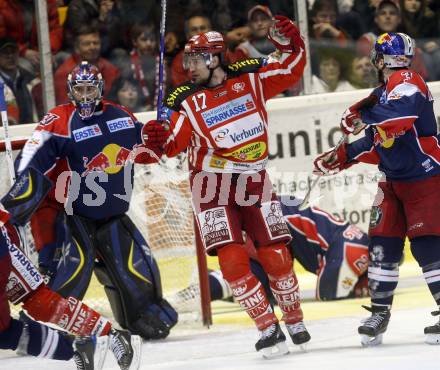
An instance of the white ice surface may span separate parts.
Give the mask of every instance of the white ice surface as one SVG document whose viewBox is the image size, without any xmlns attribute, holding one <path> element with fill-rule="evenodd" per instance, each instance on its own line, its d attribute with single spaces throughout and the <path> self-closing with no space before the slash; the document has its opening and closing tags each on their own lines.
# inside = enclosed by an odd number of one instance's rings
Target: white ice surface
<svg viewBox="0 0 440 370">
<path fill-rule="evenodd" d="M 221 325 L 208 330 L 204 329 L 176 330 L 165 342 L 143 343 L 141 370 L 169 370 L 173 369 L 206 370 L 246 370 L 263 369 L 286 370 L 308 369 L 331 370 L 369 370 L 440 369 L 440 347 L 424 344 L 423 327 L 436 322 L 429 314 L 429 308 L 425 307 L 408 310 L 396 310 L 392 315 L 391 321 L 382 346 L 371 348 L 362 348 L 356 330 L 363 313 L 360 309 L 359 316 L 310 321 L 307 325 L 312 337 L 306 352 L 301 352 L 298 347 L 290 344 L 291 354 L 278 359 L 265 360 L 252 348 L 257 338 L 256 329 L 248 327 L 239 328 Z M 0 355 L 0 369 L 11 370 L 75 370 L 74 362 L 63 362 L 15 356 L 12 352 L 2 351 Z M 115 370 L 120 369 L 109 352 L 104 369 Z"/>
</svg>

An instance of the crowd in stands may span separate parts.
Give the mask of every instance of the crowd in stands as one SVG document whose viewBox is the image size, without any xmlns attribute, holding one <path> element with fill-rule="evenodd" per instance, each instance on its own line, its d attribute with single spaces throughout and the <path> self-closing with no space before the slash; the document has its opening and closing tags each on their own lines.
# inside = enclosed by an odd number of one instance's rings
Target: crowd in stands
<svg viewBox="0 0 440 370">
<path fill-rule="evenodd" d="M 105 81 L 105 96 L 135 111 L 153 110 L 157 105 L 157 80 L 159 41 L 160 2 L 151 0 L 47 0 L 48 22 L 53 64 L 56 104 L 68 102 L 66 83 L 68 73 L 83 59 L 99 66 Z M 440 80 L 440 2 L 433 0 L 308 0 L 308 13 L 312 76 L 312 94 L 374 87 L 378 80 L 369 59 L 370 51 L 377 36 L 384 32 L 404 32 L 416 39 L 417 48 L 412 67 L 428 81 Z M 234 62 L 245 58 L 264 57 L 275 51 L 273 46 L 266 38 L 274 14 L 281 14 L 294 18 L 293 0 L 245 0 L 241 1 L 223 0 L 168 0 L 167 27 L 165 42 L 165 88 L 169 89 L 188 80 L 188 76 L 182 65 L 184 44 L 194 35 L 214 29 L 223 32 L 229 48 L 224 62 Z M 42 93 L 35 6 L 33 0 L 0 0 L 0 79 L 4 81 L 10 122 L 14 124 L 34 122 L 43 114 Z M 304 94 L 299 84 L 284 94 L 288 96 Z"/>
</svg>

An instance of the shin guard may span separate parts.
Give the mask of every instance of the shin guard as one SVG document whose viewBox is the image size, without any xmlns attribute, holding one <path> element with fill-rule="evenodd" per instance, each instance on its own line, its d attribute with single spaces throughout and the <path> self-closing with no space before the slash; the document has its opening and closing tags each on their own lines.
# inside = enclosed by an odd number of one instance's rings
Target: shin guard
<svg viewBox="0 0 440 370">
<path fill-rule="evenodd" d="M 57 293 L 42 285 L 31 297 L 27 299 L 22 308 L 33 318 L 39 321 L 52 323 L 69 332 L 75 335 L 87 336 L 92 335 L 100 336 L 107 335 L 112 327 L 110 322 L 94 310 L 89 307 L 79 300 L 72 297 L 64 298 Z"/>
<path fill-rule="evenodd" d="M 268 300 L 262 285 L 250 271 L 249 257 L 244 249 L 238 244 L 230 244 L 218 250 L 219 263 L 224 277 L 229 284 L 232 290 L 234 296 L 237 301 L 255 323 L 259 330 L 263 330 L 278 321 Z"/>
<path fill-rule="evenodd" d="M 283 314 L 283 320 L 288 324 L 294 324 L 303 320 L 303 314 L 300 305 L 300 297 L 299 286 L 297 278 L 293 271 L 292 258 L 286 246 L 282 244 L 267 246 L 258 248 L 258 257 L 263 267 L 268 274 L 271 290 Z"/>
</svg>

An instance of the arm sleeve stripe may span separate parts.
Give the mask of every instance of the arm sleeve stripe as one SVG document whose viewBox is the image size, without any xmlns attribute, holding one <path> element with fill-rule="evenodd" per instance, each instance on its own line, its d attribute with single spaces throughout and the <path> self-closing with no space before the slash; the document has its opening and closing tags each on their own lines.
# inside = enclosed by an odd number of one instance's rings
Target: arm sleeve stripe
<svg viewBox="0 0 440 370">
<path fill-rule="evenodd" d="M 274 75 L 285 74 L 290 74 L 292 70 L 301 60 L 303 56 L 304 51 L 301 49 L 296 58 L 285 68 L 281 68 L 274 70 L 267 71 L 262 73 L 259 73 L 260 78 L 264 79 L 265 78 L 270 77 Z M 285 61 L 283 59 L 284 53 L 281 60 L 281 62 Z M 287 57 L 291 54 L 286 54 L 286 58 Z"/>
<path fill-rule="evenodd" d="M 375 123 L 371 125 L 380 126 L 391 126 L 395 127 L 398 125 L 400 125 L 404 127 L 408 125 L 408 126 L 413 124 L 416 119 L 418 119 L 418 116 L 401 116 L 403 117 L 398 117 L 392 118 L 376 123 Z"/>
</svg>

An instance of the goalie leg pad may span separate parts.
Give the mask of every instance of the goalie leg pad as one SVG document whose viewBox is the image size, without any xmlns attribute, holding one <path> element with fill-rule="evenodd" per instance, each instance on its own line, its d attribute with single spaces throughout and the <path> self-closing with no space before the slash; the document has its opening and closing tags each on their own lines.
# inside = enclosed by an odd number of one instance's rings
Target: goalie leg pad
<svg viewBox="0 0 440 370">
<path fill-rule="evenodd" d="M 67 216 L 64 212 L 57 221 L 56 227 L 59 232 L 57 239 L 58 246 L 60 246 L 54 257 L 57 264 L 57 269 L 49 284 L 50 288 L 58 292 L 64 297 L 71 296 L 80 299 L 82 299 L 89 285 L 93 270 L 94 265 L 95 253 L 89 234 L 93 234 L 93 225 L 87 224 L 86 221 L 77 216 Z"/>
<path fill-rule="evenodd" d="M 96 247 L 102 260 L 105 265 L 110 284 L 106 284 L 106 292 L 112 292 L 114 301 L 119 301 L 116 305 L 123 314 L 115 312 L 115 316 L 123 317 L 120 325 L 147 339 L 164 338 L 169 334 L 169 329 L 177 323 L 177 313 L 162 297 L 160 274 L 157 264 L 145 240 L 128 216 L 124 215 L 109 222 L 100 227 L 96 236 Z"/>
</svg>

